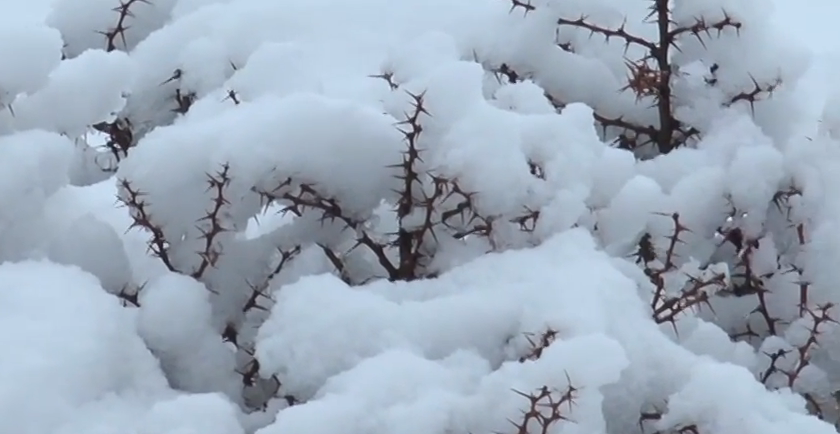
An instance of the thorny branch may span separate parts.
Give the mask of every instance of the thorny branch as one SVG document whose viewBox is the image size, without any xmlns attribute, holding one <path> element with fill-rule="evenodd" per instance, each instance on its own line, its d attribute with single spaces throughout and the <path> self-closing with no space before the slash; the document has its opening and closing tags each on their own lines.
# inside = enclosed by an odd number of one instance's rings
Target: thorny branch
<svg viewBox="0 0 840 434">
<path fill-rule="evenodd" d="M 206 215 L 199 219 L 197 229 L 201 234 L 200 239 L 204 240 L 203 249 L 197 253 L 201 259 L 199 266 L 190 274 L 193 278 L 200 279 L 209 267 L 215 267 L 222 252 L 217 240 L 222 233 L 229 231 L 223 224 L 224 217 L 223 210 L 230 205 L 224 194 L 231 180 L 229 173 L 231 168 L 228 164 L 224 164 L 221 170 L 215 174 L 207 174 L 207 191 L 212 193 L 212 208 L 207 211 Z"/>
<path fill-rule="evenodd" d="M 625 61 L 628 71 L 627 84 L 618 91 L 633 91 L 639 101 L 650 100 L 657 111 L 657 125 L 640 125 L 622 118 L 610 118 L 599 114 L 595 115 L 604 132 L 610 127 L 618 130 L 617 145 L 622 148 L 633 150 L 649 144 L 654 144 L 661 155 L 667 153 L 699 135 L 699 131 L 679 120 L 675 115 L 673 81 L 680 73 L 672 58 L 672 50 L 679 50 L 683 37 L 694 37 L 705 47 L 707 39 L 713 36 L 719 37 L 727 28 L 739 33 L 743 25 L 723 10 L 723 19 L 711 21 L 698 17 L 689 25 L 677 25 L 672 17 L 672 12 L 668 0 L 649 0 L 651 4 L 646 22 L 651 22 L 657 27 L 656 38 L 649 39 L 633 34 L 626 29 L 626 21 L 614 29 L 593 23 L 585 16 L 574 18 L 558 18 L 557 27 L 573 27 L 587 32 L 591 37 L 597 35 L 603 37 L 605 41 L 618 40 L 623 41 L 625 56 L 631 46 L 640 47 L 645 54 L 639 59 Z M 746 101 L 754 111 L 754 105 L 761 97 L 768 96 L 780 85 L 780 80 L 763 86 L 753 79 L 754 88 L 732 96 L 723 104 L 727 106 Z M 511 0 L 511 10 L 522 9 L 527 14 L 537 8 L 529 2 Z M 521 75 L 512 71 L 509 65 L 503 64 L 498 72 L 508 77 L 510 82 L 515 82 Z M 562 104 L 557 96 L 549 97 L 559 109 Z M 559 44 L 564 51 L 574 52 L 574 48 L 566 44 Z M 714 75 L 719 69 L 719 64 L 711 65 L 710 72 Z M 713 87 L 717 81 L 713 78 L 706 81 Z"/>
<path fill-rule="evenodd" d="M 378 234 L 368 221 L 350 215 L 339 201 L 322 193 L 320 187 L 312 183 L 299 183 L 289 176 L 270 189 L 254 189 L 263 199 L 264 206 L 273 203 L 281 204 L 283 211 L 301 217 L 307 212 L 319 212 L 318 219 L 324 223 L 339 223 L 357 235 L 351 251 L 362 246 L 370 252 L 385 272 L 384 277 L 392 281 L 408 281 L 435 276 L 428 268 L 443 234 L 457 240 L 464 240 L 470 236 L 491 237 L 494 217 L 483 216 L 476 210 L 475 201 L 476 194 L 463 189 L 458 180 L 439 175 L 425 166 L 421 144 L 423 118 L 433 116 L 424 107 L 424 93 L 407 93 L 411 99 L 410 108 L 396 126 L 403 135 L 404 148 L 401 161 L 389 166 L 398 187 L 394 189 L 394 209 L 398 228 L 392 233 Z M 321 245 L 322 250 L 341 278 L 346 282 L 351 283 L 343 258 L 345 253 L 335 251 L 333 247 Z M 506 220 L 526 232 L 533 231 L 539 218 L 539 212 L 526 209 L 523 214 L 510 217 Z M 542 169 L 535 162 L 532 167 L 533 176 L 541 177 Z M 375 77 L 390 81 L 388 72 Z"/>
<path fill-rule="evenodd" d="M 402 161 L 391 166 L 399 183 L 393 207 L 399 223 L 397 232 L 381 238 L 366 220 L 349 214 L 340 200 L 324 194 L 316 183 L 300 183 L 288 177 L 271 190 L 254 189 L 268 203 L 283 203 L 286 211 L 302 217 L 307 212 L 319 212 L 322 223 L 336 223 L 352 230 L 356 238 L 352 250 L 364 246 L 376 259 L 390 281 L 434 277 L 426 268 L 434 254 L 439 235 L 461 240 L 474 236 L 490 238 L 499 216 L 483 216 L 475 209 L 475 193 L 464 190 L 456 179 L 445 178 L 424 166 L 422 145 L 423 119 L 432 115 L 424 108 L 424 93 L 409 93 L 412 105 L 399 125 L 405 144 Z M 559 18 L 556 25 L 582 29 L 591 35 L 624 42 L 626 54 L 632 45 L 647 52 L 640 60 L 627 60 L 627 85 L 620 90 L 633 92 L 639 100 L 652 100 L 659 116 L 655 125 L 639 125 L 624 117 L 610 118 L 596 112 L 595 117 L 606 135 L 607 128 L 621 130 L 619 145 L 631 150 L 652 142 L 661 153 L 667 153 L 701 133 L 674 116 L 673 79 L 680 73 L 671 58 L 671 49 L 678 49 L 682 37 L 693 37 L 705 46 L 707 38 L 729 29 L 739 32 L 743 25 L 724 13 L 724 19 L 712 23 L 699 18 L 692 25 L 678 26 L 673 22 L 667 0 L 653 0 L 649 17 L 657 27 L 657 39 L 649 40 L 626 31 L 626 22 L 615 28 L 599 27 L 584 16 L 574 19 Z M 682 224 L 679 213 L 668 214 L 675 229 L 665 239 L 664 251 L 659 251 L 651 233 L 644 234 L 638 243 L 637 260 L 655 288 L 650 305 L 654 321 L 675 324 L 680 314 L 701 305 L 710 306 L 710 295 L 723 291 L 726 275 L 688 276 L 688 283 L 675 294 L 666 289 L 667 276 L 681 272 L 676 251 L 690 229 Z M 148 248 L 170 271 L 184 273 L 200 279 L 217 266 L 223 251 L 217 238 L 232 229 L 225 226 L 226 188 L 231 183 L 229 165 L 223 165 L 220 171 L 206 176 L 212 204 L 197 226 L 203 243 L 198 267 L 189 273 L 179 269 L 169 254 L 170 244 L 151 213 L 144 194 L 127 180 L 120 180 L 123 204 L 129 207 L 133 221 L 131 227 L 139 227 L 151 233 Z M 811 362 L 810 354 L 817 347 L 822 325 L 835 322 L 828 314 L 833 304 L 812 306 L 808 297 L 809 282 L 800 283 L 800 316 L 810 318 L 810 337 L 794 350 L 768 354 L 771 366 L 758 376 L 766 383 L 773 374 L 783 375 L 792 388 L 796 379 Z M 548 433 L 557 422 L 569 421 L 577 391 L 569 379 L 565 390 L 544 386 L 531 393 L 516 392 L 529 402 L 520 421 L 512 422 L 518 434 L 537 432 Z M 765 276 L 755 276 L 751 260 L 761 240 L 746 239 L 737 228 L 725 233 L 725 241 L 737 246 L 738 283 L 730 289 L 736 296 L 755 295 L 758 304 L 753 312 L 763 317 L 771 334 L 779 334 L 781 319 L 772 317 L 768 307 Z M 247 285 L 252 289 L 241 309 L 243 313 L 265 311 L 272 302 L 267 290 L 270 281 L 302 251 L 300 245 L 278 250 L 278 262 L 262 282 Z M 95 125 L 96 129 L 109 136 L 108 147 L 118 160 L 126 156 L 135 139 L 129 119 L 120 119 L 112 123 Z M 240 371 L 244 386 L 253 387 L 259 380 L 259 364 L 249 344 L 240 342 L 236 324 L 228 324 L 221 335 L 250 357 Z M 117 49 L 117 39 L 126 47 L 125 34 L 131 6 L 148 0 L 126 0 L 113 10 L 120 14 L 116 26 L 104 33 L 108 52 Z M 781 83 L 762 84 L 753 78 L 753 88 L 732 96 L 724 105 L 748 103 L 752 111 L 757 100 L 770 95 Z M 527 338 L 532 348 L 518 360 L 523 363 L 538 359 L 557 337 L 557 331 L 550 329 Z M 347 284 L 353 284 L 343 255 L 333 246 L 319 245 L 336 272 Z M 527 232 L 533 231 L 540 217 L 539 211 L 527 209 L 522 215 L 503 218 Z M 186 113 L 195 101 L 195 93 L 178 88 L 174 89 L 175 113 Z M 498 79 L 516 83 L 527 77 L 504 62 L 494 72 Z M 119 295 L 126 304 L 137 305 L 137 289 L 127 287 Z M 373 77 L 384 80 L 392 91 L 401 90 L 391 71 Z M 776 363 L 790 353 L 798 357 L 792 368 L 780 368 Z M 545 180 L 545 172 L 538 162 L 529 161 L 532 176 Z M 801 247 L 806 243 L 805 223 L 793 224 Z M 537 8 L 529 2 L 512 0 L 512 9 L 522 8 L 526 13 Z M 779 206 L 799 191 L 780 192 L 774 200 Z M 682 434 L 697 433 L 697 426 L 688 424 L 672 430 Z M 714 86 L 719 65 L 710 66 L 708 85 Z M 181 80 L 185 71 L 178 69 L 162 85 Z M 640 421 L 661 419 L 661 413 L 643 413 Z M 226 98 L 239 105 L 239 96 L 230 89 Z M 546 95 L 560 109 L 565 102 L 555 96 Z M 558 49 L 574 52 L 574 47 L 558 43 Z M 272 376 L 271 380 L 280 388 L 280 379 Z M 285 397 L 290 405 L 297 402 L 293 397 Z M 801 266 L 791 270 L 803 275 Z"/>
<path fill-rule="evenodd" d="M 132 219 L 132 223 L 129 229 L 138 228 L 144 229 L 150 233 L 151 237 L 147 244 L 149 251 L 163 263 L 169 271 L 178 272 L 169 255 L 169 250 L 170 244 L 167 240 L 162 229 L 154 220 L 152 215 L 148 210 L 148 204 L 144 199 L 145 193 L 135 189 L 128 180 L 124 179 L 119 181 L 121 188 L 125 194 L 125 197 L 119 196 L 118 199 L 122 204 L 128 208 Z"/>
<path fill-rule="evenodd" d="M 117 50 L 117 40 L 122 41 L 122 49 L 127 49 L 128 45 L 126 39 L 125 33 L 131 26 L 126 22 L 135 16 L 131 8 L 140 4 L 152 5 L 149 0 L 120 0 L 120 5 L 111 9 L 119 15 L 115 25 L 106 31 L 97 31 L 105 37 L 106 41 L 106 45 L 105 50 L 109 52 Z"/>
<path fill-rule="evenodd" d="M 708 276 L 698 276 L 686 275 L 689 283 L 679 291 L 678 295 L 669 294 L 666 277 L 671 274 L 681 272 L 678 262 L 677 247 L 685 242 L 682 237 L 685 233 L 690 232 L 689 228 L 682 224 L 679 213 L 671 214 L 659 214 L 670 219 L 673 225 L 673 232 L 665 238 L 664 252 L 660 254 L 657 250 L 653 236 L 649 233 L 643 234 L 639 241 L 636 253 L 636 263 L 642 266 L 644 272 L 650 280 L 654 287 L 650 305 L 654 320 L 658 323 L 670 323 L 676 328 L 677 317 L 681 314 L 700 305 L 705 305 L 711 308 L 710 302 L 710 295 L 715 293 L 726 287 L 727 283 L 726 276 L 719 273 L 713 273 Z"/>
<path fill-rule="evenodd" d="M 543 351 L 547 348 L 557 339 L 558 333 L 556 330 L 550 328 L 535 336 L 534 334 L 528 334 L 525 336 L 530 346 L 530 348 L 527 354 L 520 357 L 519 362 L 523 363 L 528 360 L 538 360 L 542 355 Z"/>
<path fill-rule="evenodd" d="M 519 420 L 509 420 L 514 428 L 514 434 L 549 434 L 557 423 L 564 422 L 574 422 L 569 415 L 573 410 L 579 389 L 572 385 L 571 380 L 567 374 L 566 378 L 568 386 L 563 389 L 556 389 L 545 385 L 530 393 L 514 390 L 514 392 L 526 400 L 527 404 Z"/>
</svg>

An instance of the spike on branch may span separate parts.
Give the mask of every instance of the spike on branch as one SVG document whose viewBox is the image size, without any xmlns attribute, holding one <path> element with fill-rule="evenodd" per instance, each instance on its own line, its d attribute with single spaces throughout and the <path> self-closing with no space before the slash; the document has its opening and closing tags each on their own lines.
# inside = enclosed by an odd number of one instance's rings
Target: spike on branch
<svg viewBox="0 0 840 434">
<path fill-rule="evenodd" d="M 543 434 L 554 432 L 553 428 L 560 422 L 572 422 L 571 413 L 574 408 L 575 401 L 578 397 L 579 389 L 573 386 L 567 372 L 566 379 L 568 385 L 562 389 L 558 389 L 547 386 L 543 386 L 530 393 L 514 390 L 515 393 L 525 399 L 527 404 L 519 420 L 508 420 L 514 428 L 514 434 L 530 434 L 536 432 Z"/>
<path fill-rule="evenodd" d="M 203 249 L 197 253 L 202 260 L 191 276 L 199 280 L 207 270 L 216 266 L 222 252 L 217 240 L 221 234 L 231 230 L 223 225 L 225 208 L 231 204 L 225 196 L 225 192 L 231 181 L 230 174 L 230 168 L 229 164 L 223 164 L 221 170 L 214 174 L 207 174 L 207 191 L 212 193 L 212 204 L 211 209 L 207 211 L 206 215 L 198 220 L 199 225 L 195 227 L 201 234 L 199 238 L 204 241 Z"/>
<path fill-rule="evenodd" d="M 99 31 L 97 32 L 105 37 L 105 50 L 109 52 L 114 51 L 118 49 L 117 42 L 118 40 L 122 42 L 122 49 L 127 49 L 128 45 L 125 32 L 131 28 L 127 23 L 128 20 L 135 17 L 132 8 L 139 4 L 151 5 L 150 0 L 120 0 L 119 5 L 111 10 L 118 14 L 117 20 L 115 25 L 106 31 Z"/>
<path fill-rule="evenodd" d="M 140 228 L 145 230 L 151 233 L 151 239 L 147 242 L 148 249 L 155 257 L 159 258 L 169 271 L 178 272 L 168 254 L 170 245 L 161 227 L 155 223 L 153 217 L 148 209 L 148 204 L 143 198 L 146 194 L 134 188 L 128 180 L 123 179 L 118 182 L 123 193 L 118 199 L 123 205 L 129 209 L 132 223 L 129 229 Z"/>
</svg>

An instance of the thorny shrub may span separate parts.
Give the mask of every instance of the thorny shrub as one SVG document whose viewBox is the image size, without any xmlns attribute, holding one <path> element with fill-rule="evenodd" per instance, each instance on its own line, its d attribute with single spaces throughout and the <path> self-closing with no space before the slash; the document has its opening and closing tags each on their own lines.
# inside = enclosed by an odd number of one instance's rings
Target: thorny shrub
<svg viewBox="0 0 840 434">
<path fill-rule="evenodd" d="M 264 366 L 259 348 L 280 301 L 275 296 L 303 276 L 331 272 L 351 291 L 384 281 L 394 282 L 393 291 L 409 290 L 398 282 L 431 282 L 487 253 L 535 248 L 558 233 L 575 228 L 586 230 L 613 259 L 637 268 L 618 267 L 634 281 L 653 321 L 670 340 L 696 352 L 746 366 L 770 390 L 790 388 L 804 399 L 811 414 L 835 424 L 840 418 L 837 402 L 837 294 L 831 262 L 838 248 L 816 238 L 832 228 L 816 200 L 813 173 L 784 165 L 782 143 L 803 142 L 793 131 L 795 97 L 785 80 L 796 80 L 802 67 L 781 64 L 756 2 L 647 0 L 634 2 L 535 0 L 512 0 L 508 12 L 481 19 L 498 26 L 494 39 L 466 48 L 435 32 L 418 39 L 363 78 L 377 105 L 349 90 L 335 97 L 305 69 L 325 60 L 303 58 L 282 30 L 253 33 L 254 40 L 239 39 L 242 28 L 274 25 L 270 20 L 303 7 L 247 4 L 233 14 L 234 25 L 217 20 L 225 2 L 120 0 L 95 33 L 70 17 L 70 0 L 57 2 L 49 23 L 62 32 L 62 63 L 96 67 L 89 83 L 102 83 L 101 98 L 112 98 L 67 121 L 36 118 L 56 86 L 72 85 L 58 73 L 50 76 L 40 96 L 38 81 L 8 90 L 0 75 L 8 121 L 1 131 L 7 136 L 16 128 L 41 128 L 75 138 L 78 152 L 70 178 L 75 185 L 91 185 L 115 175 L 119 199 L 137 228 L 148 236 L 148 250 L 166 270 L 201 282 L 209 293 L 214 330 L 235 352 L 232 363 L 237 385 L 220 380 L 212 391 L 224 392 L 250 412 L 303 405 L 318 396 L 312 385 L 300 386 L 288 365 Z M 563 433 L 563 425 L 580 423 L 577 397 L 588 388 L 568 372 L 528 390 L 510 386 L 522 412 L 509 418 L 509 433 Z M 715 433 L 714 422 L 667 416 L 677 385 L 664 381 L 633 397 L 634 425 L 619 414 L 605 422 L 608 432 Z M 550 347 L 570 337 L 568 330 L 550 326 L 508 338 L 508 363 L 536 364 Z M 712 354 L 691 339 L 704 324 L 712 324 L 754 349 L 754 359 Z M 105 288 L 142 312 L 144 281 L 136 278 Z M 88 125 L 105 139 L 99 148 L 86 141 L 78 125 Z M 171 383 L 190 391 L 182 372 L 162 363 Z M 254 234 L 251 227 L 280 213 L 280 223 Z M 566 140 L 592 147 L 592 155 L 554 142 Z M 475 92 L 491 106 L 476 108 Z M 85 265 L 55 254 L 53 260 Z M 496 112 L 522 115 L 516 122 Z"/>
</svg>

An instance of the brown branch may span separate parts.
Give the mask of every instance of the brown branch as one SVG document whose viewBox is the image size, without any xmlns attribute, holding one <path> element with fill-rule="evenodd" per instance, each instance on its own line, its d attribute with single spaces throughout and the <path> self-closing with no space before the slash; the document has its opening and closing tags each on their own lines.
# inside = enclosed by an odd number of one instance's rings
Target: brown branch
<svg viewBox="0 0 840 434">
<path fill-rule="evenodd" d="M 218 236 L 230 230 L 222 225 L 222 212 L 224 208 L 230 204 L 224 195 L 226 189 L 229 185 L 231 181 L 229 172 L 231 167 L 227 164 L 224 164 L 221 170 L 215 174 L 207 174 L 207 182 L 208 184 L 207 191 L 213 191 L 212 208 L 207 211 L 206 215 L 198 220 L 199 223 L 206 222 L 209 226 L 209 228 L 196 227 L 201 234 L 200 239 L 204 239 L 204 245 L 202 250 L 197 252 L 201 259 L 200 263 L 196 270 L 191 273 L 191 276 L 196 279 L 200 279 L 209 267 L 215 267 L 221 254 L 220 247 L 216 245 Z"/>
<path fill-rule="evenodd" d="M 623 40 L 625 44 L 625 54 L 631 45 L 636 45 L 645 48 L 649 53 L 653 53 L 659 49 L 656 44 L 641 37 L 630 34 L 625 29 L 626 25 L 626 21 L 617 28 L 613 29 L 600 26 L 587 22 L 587 17 L 581 16 L 580 18 L 573 20 L 562 18 L 558 19 L 557 24 L 571 26 L 587 30 L 590 34 L 590 37 L 596 34 L 602 35 L 608 43 L 609 39 L 617 38 Z"/>
<path fill-rule="evenodd" d="M 121 39 L 124 50 L 128 48 L 125 36 L 125 32 L 131 27 L 125 22 L 130 18 L 134 18 L 135 14 L 131 11 L 131 7 L 137 4 L 143 4 L 152 5 L 148 0 L 120 0 L 120 5 L 111 10 L 118 13 L 118 18 L 115 26 L 106 31 L 98 31 L 96 32 L 106 37 L 106 52 L 117 50 L 116 40 Z"/>
<path fill-rule="evenodd" d="M 149 231 L 152 235 L 151 239 L 147 243 L 148 250 L 152 252 L 155 257 L 159 258 L 169 271 L 175 272 L 179 272 L 171 260 L 168 253 L 170 244 L 167 240 L 161 227 L 153 222 L 153 218 L 147 208 L 147 203 L 142 199 L 146 193 L 134 189 L 128 180 L 122 179 L 119 184 L 126 197 L 120 196 L 117 198 L 123 205 L 129 208 L 132 222 L 128 229 L 139 228 Z"/>
</svg>

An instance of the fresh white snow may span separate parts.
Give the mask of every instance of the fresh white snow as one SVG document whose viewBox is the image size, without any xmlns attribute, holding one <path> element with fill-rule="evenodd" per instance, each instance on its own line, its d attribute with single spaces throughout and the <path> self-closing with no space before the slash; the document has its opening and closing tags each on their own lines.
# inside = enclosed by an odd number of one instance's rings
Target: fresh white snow
<svg viewBox="0 0 840 434">
<path fill-rule="evenodd" d="M 840 158 L 840 31 L 831 22 L 839 8 L 829 1 L 672 0 L 673 27 L 707 29 L 681 35 L 670 59 L 680 69 L 672 80 L 674 117 L 700 134 L 665 155 L 650 147 L 632 152 L 615 146 L 621 129 L 600 127 L 611 119 L 651 128 L 662 123 L 655 99 L 626 89 L 628 67 L 644 53 L 646 43 L 559 23 L 585 18 L 586 25 L 656 39 L 657 26 L 644 22 L 651 0 L 533 0 L 512 9 L 510 0 L 0 0 L 0 434 L 627 434 L 809 434 L 836 433 L 840 381 Z M 397 235 L 414 236 L 415 251 L 401 251 Z"/>
</svg>

